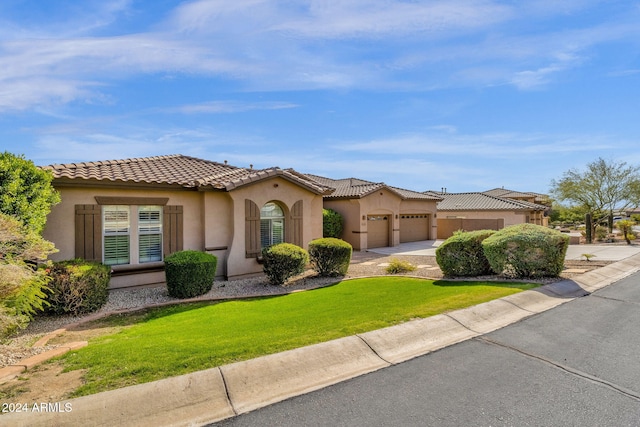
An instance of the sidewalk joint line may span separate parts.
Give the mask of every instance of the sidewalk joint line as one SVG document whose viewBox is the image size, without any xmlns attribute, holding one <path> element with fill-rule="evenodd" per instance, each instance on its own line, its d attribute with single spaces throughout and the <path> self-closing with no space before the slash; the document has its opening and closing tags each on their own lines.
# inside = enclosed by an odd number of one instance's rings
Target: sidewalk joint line
<svg viewBox="0 0 640 427">
<path fill-rule="evenodd" d="M 466 329 L 472 332 L 477 334 L 481 335 L 484 333 L 474 330 L 460 322 L 459 320 L 451 316 L 447 313 L 443 313 L 443 315 L 444 315 L 455 321 L 457 323 Z"/>
<path fill-rule="evenodd" d="M 363 341 L 365 345 L 367 345 L 375 355 L 385 362 L 391 365 L 393 365 L 395 364 L 391 362 L 382 357 L 363 337 L 358 334 L 354 335 L 359 338 L 362 342 Z"/>
<path fill-rule="evenodd" d="M 612 390 L 635 400 L 640 401 L 640 394 L 613 383 L 587 373 L 562 364 L 538 355 L 532 354 L 512 346 L 498 342 L 484 336 L 480 336 L 473 339 L 492 345 L 507 349 L 550 365 L 575 376 L 597 384 L 602 385 Z"/>
<path fill-rule="evenodd" d="M 228 388 L 226 379 L 222 370 L 220 367 L 217 367 L 222 379 L 224 388 L 228 403 L 232 410 L 235 416 L 239 415 L 238 414 L 231 400 L 231 399 Z"/>
<path fill-rule="evenodd" d="M 520 306 L 517 304 L 511 301 L 504 299 L 501 300 L 514 306 L 515 307 L 533 314 L 538 314 L 538 313 Z"/>
</svg>

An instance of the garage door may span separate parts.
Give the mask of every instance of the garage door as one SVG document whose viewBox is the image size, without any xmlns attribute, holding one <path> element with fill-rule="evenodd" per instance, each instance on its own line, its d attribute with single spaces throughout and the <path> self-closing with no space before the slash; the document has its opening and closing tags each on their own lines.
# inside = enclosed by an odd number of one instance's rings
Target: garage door
<svg viewBox="0 0 640 427">
<path fill-rule="evenodd" d="M 429 214 L 400 214 L 400 243 L 409 242 L 420 241 L 429 239 L 429 230 L 430 226 L 429 221 Z"/>
<path fill-rule="evenodd" d="M 367 247 L 370 248 L 385 247 L 389 246 L 389 215 L 369 215 L 367 218 Z"/>
</svg>

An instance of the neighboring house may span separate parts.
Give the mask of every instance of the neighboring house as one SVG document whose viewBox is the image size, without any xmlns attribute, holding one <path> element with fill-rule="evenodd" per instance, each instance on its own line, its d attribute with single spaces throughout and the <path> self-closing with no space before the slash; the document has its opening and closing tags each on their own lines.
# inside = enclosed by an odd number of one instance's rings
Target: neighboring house
<svg viewBox="0 0 640 427">
<path fill-rule="evenodd" d="M 164 156 L 46 166 L 54 175 L 53 185 L 61 194 L 62 202 L 52 208 L 43 236 L 53 242 L 59 250 L 51 259 L 58 260 L 77 258 L 99 261 L 113 266 L 112 288 L 164 282 L 163 258 L 169 254 L 184 249 L 206 251 L 218 257 L 218 276 L 234 278 L 261 273 L 262 267 L 257 260 L 262 248 L 280 242 L 290 242 L 306 248 L 309 241 L 322 236 L 322 213 L 323 195 L 330 193 L 333 189 L 291 169 L 274 168 L 258 170 L 237 167 L 181 155 Z"/>
<path fill-rule="evenodd" d="M 468 231 L 483 229 L 493 229 L 498 230 L 507 226 L 524 223 L 530 223 L 540 225 L 547 225 L 545 214 L 547 206 L 526 201 L 494 196 L 484 193 L 473 192 L 469 193 L 442 193 L 429 191 L 424 194 L 438 195 L 442 198 L 437 207 L 439 216 L 438 227 L 438 239 L 445 239 L 451 236 L 455 231 L 462 229 Z"/>
<path fill-rule="evenodd" d="M 492 196 L 511 199 L 533 203 L 548 206 L 546 207 L 551 207 L 551 201 L 548 195 L 539 193 L 531 192 L 520 192 L 503 188 L 496 188 L 494 189 L 485 191 L 482 193 Z"/>
<path fill-rule="evenodd" d="M 364 250 L 377 247 L 396 246 L 400 243 L 432 239 L 437 238 L 437 210 L 436 203 L 442 198 L 437 195 L 421 193 L 389 186 L 383 183 L 375 183 L 355 178 L 334 179 L 308 174 L 311 179 L 328 187 L 336 188 L 334 192 L 324 195 L 324 207 L 336 211 L 344 217 L 343 239 L 351 244 L 355 250 Z"/>
</svg>

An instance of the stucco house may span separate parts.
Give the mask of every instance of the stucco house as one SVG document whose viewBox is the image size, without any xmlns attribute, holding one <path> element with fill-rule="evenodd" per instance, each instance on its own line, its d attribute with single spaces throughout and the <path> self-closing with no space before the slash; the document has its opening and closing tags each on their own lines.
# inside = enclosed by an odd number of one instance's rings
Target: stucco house
<svg viewBox="0 0 640 427">
<path fill-rule="evenodd" d="M 527 201 L 495 196 L 482 192 L 456 193 L 445 193 L 429 191 L 425 194 L 439 195 L 442 199 L 437 205 L 439 218 L 438 227 L 438 239 L 445 239 L 451 236 L 455 231 L 462 229 L 468 231 L 483 229 L 493 229 L 498 230 L 511 225 L 526 223 L 541 225 L 547 225 L 548 220 L 544 213 L 548 210 L 547 206 Z"/>
<path fill-rule="evenodd" d="M 273 168 L 256 170 L 180 155 L 162 156 L 45 166 L 54 174 L 53 186 L 61 193 L 62 202 L 54 207 L 48 217 L 43 237 L 53 242 L 60 251 L 51 257 L 55 260 L 78 258 L 99 261 L 112 266 L 114 272 L 111 283 L 112 288 L 160 283 L 164 281 L 163 258 L 176 251 L 186 249 L 206 251 L 218 257 L 218 276 L 236 278 L 262 273 L 262 267 L 258 259 L 262 247 L 281 242 L 290 242 L 306 248 L 309 241 L 322 236 L 322 216 L 323 196 L 332 192 L 333 188 L 290 169 Z"/>
<path fill-rule="evenodd" d="M 437 202 L 443 198 L 437 195 L 422 193 L 390 186 L 383 183 L 376 183 L 356 178 L 334 179 L 308 174 L 313 181 L 336 190 L 324 195 L 324 207 L 340 213 L 344 219 L 343 239 L 351 244 L 355 250 L 364 250 L 377 247 L 396 246 L 400 243 L 432 239 L 437 238 Z"/>
</svg>

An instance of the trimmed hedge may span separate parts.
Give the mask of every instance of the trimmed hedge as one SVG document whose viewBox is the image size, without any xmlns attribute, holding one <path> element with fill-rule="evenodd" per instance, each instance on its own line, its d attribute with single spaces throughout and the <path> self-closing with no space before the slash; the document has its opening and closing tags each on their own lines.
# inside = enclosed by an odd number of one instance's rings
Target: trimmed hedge
<svg viewBox="0 0 640 427">
<path fill-rule="evenodd" d="M 66 314 L 77 315 L 89 313 L 98 310 L 107 302 L 111 268 L 100 263 L 84 261 L 80 259 L 65 261 L 55 262 L 47 269 L 51 280 L 45 289 L 46 301 L 50 304 L 44 308 L 45 313 L 61 315 Z"/>
<path fill-rule="evenodd" d="M 342 234 L 343 228 L 343 218 L 341 214 L 331 209 L 323 209 L 323 237 L 328 238 L 340 238 Z"/>
<path fill-rule="evenodd" d="M 167 287 L 169 295 L 176 298 L 190 298 L 205 294 L 211 290 L 214 281 L 217 265 L 217 258 L 213 255 L 198 251 L 190 250 L 185 250 L 171 254 L 165 258 L 165 270 Z"/>
<path fill-rule="evenodd" d="M 314 240 L 309 243 L 309 254 L 312 267 L 320 276 L 332 276 L 345 275 L 349 267 L 352 254 L 352 246 L 345 241 L 335 238 L 323 238 Z"/>
<path fill-rule="evenodd" d="M 309 255 L 307 251 L 300 247 L 289 243 L 281 243 L 263 249 L 262 253 L 263 261 L 263 269 L 269 281 L 273 285 L 282 285 L 290 278 L 296 275 L 303 273 L 306 265 L 309 261 Z"/>
<path fill-rule="evenodd" d="M 502 229 L 486 239 L 482 243 L 484 253 L 493 271 L 497 274 L 518 278 L 556 277 L 562 272 L 565 257 L 569 242 L 569 236 L 542 226 L 530 224 L 519 224 Z"/>
<path fill-rule="evenodd" d="M 483 251 L 482 241 L 496 233 L 496 230 L 478 230 L 476 231 L 456 233 L 443 242 L 436 250 L 436 261 L 443 273 L 447 277 L 458 277 L 479 276 L 493 273 L 491 267 Z"/>
</svg>

